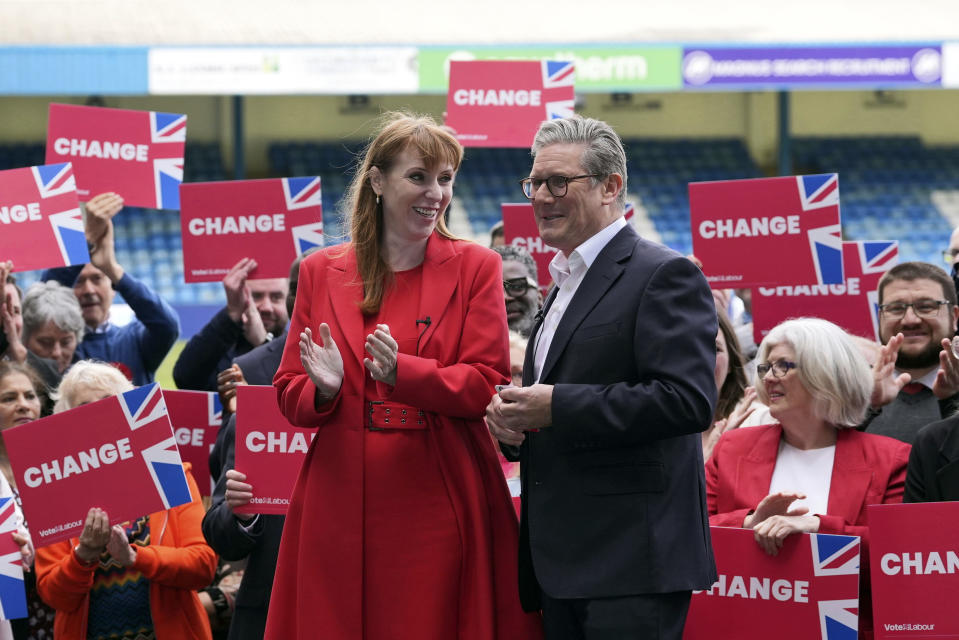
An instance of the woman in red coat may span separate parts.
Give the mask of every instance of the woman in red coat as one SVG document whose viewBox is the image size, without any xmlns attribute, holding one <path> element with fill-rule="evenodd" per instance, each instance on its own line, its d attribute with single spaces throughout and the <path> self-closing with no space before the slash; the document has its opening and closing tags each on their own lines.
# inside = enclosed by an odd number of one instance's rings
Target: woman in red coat
<svg viewBox="0 0 959 640">
<path fill-rule="evenodd" d="M 859 637 L 871 637 L 872 622 L 868 578 L 868 548 L 867 505 L 902 502 L 909 445 L 887 437 L 863 433 L 851 428 L 862 421 L 874 386 L 869 366 L 845 331 L 823 319 L 803 318 L 778 324 L 764 339 L 758 352 L 759 398 L 781 424 L 724 432 L 706 465 L 707 499 L 711 525 L 751 528 L 760 547 L 775 556 L 788 535 L 803 532 L 861 536 Z"/>
<path fill-rule="evenodd" d="M 274 381 L 282 411 L 294 425 L 317 430 L 292 496 L 281 544 L 266 633 L 267 638 L 524 640 L 539 637 L 539 619 L 521 611 L 516 584 L 517 525 L 504 479 L 482 418 L 495 386 L 510 379 L 500 256 L 482 247 L 452 238 L 443 221 L 463 152 L 454 138 L 427 119 L 394 114 L 369 146 L 349 190 L 351 243 L 312 254 L 301 264 L 296 302 L 283 360 Z"/>
</svg>

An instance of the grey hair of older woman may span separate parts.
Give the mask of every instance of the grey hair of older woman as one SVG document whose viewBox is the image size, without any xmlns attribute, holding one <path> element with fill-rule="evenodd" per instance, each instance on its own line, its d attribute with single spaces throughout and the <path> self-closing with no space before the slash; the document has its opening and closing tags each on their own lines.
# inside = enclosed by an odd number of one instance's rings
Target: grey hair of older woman
<svg viewBox="0 0 959 640">
<path fill-rule="evenodd" d="M 32 333 L 44 327 L 48 321 L 52 321 L 61 331 L 73 333 L 78 343 L 83 339 L 85 324 L 82 315 L 82 310 L 72 289 L 67 288 L 55 281 L 48 281 L 33 284 L 28 290 L 22 301 L 23 329 L 22 339 L 24 343 L 28 341 Z"/>
<path fill-rule="evenodd" d="M 796 371 L 803 386 L 812 397 L 814 415 L 837 427 L 852 427 L 861 423 L 867 410 L 873 388 L 873 377 L 867 361 L 849 334 L 833 323 L 817 318 L 799 318 L 783 322 L 771 330 L 760 345 L 756 362 L 764 363 L 775 346 L 783 344 L 790 346 L 795 353 Z M 760 401 L 768 405 L 769 399 L 764 384 L 757 380 L 757 390 Z"/>
<path fill-rule="evenodd" d="M 83 360 L 74 364 L 63 377 L 55 395 L 54 413 L 58 413 L 77 407 L 76 397 L 81 391 L 91 389 L 103 392 L 106 395 L 116 395 L 133 389 L 134 385 L 127 379 L 119 369 L 107 363 L 91 360 Z"/>
</svg>

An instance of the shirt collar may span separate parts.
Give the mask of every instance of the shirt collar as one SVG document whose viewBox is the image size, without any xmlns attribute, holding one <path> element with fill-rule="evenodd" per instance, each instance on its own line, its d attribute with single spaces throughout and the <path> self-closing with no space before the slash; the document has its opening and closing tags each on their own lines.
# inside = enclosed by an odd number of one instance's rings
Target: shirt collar
<svg viewBox="0 0 959 640">
<path fill-rule="evenodd" d="M 615 235 L 627 225 L 625 217 L 621 216 L 614 220 L 608 225 L 575 248 L 567 258 L 561 251 L 556 254 L 549 265 L 550 274 L 557 285 L 561 287 L 564 281 L 574 274 L 588 269 L 596 259 L 601 251 Z"/>
</svg>

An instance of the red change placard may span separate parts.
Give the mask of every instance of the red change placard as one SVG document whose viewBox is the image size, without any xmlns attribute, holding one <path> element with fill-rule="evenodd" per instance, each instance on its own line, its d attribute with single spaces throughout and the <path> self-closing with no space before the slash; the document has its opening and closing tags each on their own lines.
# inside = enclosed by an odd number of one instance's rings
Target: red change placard
<svg viewBox="0 0 959 640">
<path fill-rule="evenodd" d="M 875 637 L 887 639 L 924 638 L 959 638 L 959 617 L 956 612 L 956 595 L 959 591 L 959 544 L 956 532 L 959 528 L 959 502 L 869 505 L 868 518 L 870 533 L 870 559 Z"/>
<path fill-rule="evenodd" d="M 702 263 L 704 273 L 711 286 L 717 288 L 792 285 L 843 284 L 843 274 L 840 225 L 838 174 L 817 175 L 694 183 L 689 183 L 689 193 L 693 251 Z"/>
<path fill-rule="evenodd" d="M 2 433 L 23 503 L 24 514 L 36 546 L 41 547 L 79 535 L 89 509 L 95 506 L 106 510 L 113 525 L 190 502 L 192 499 L 160 387 L 155 383 L 113 397 L 6 430 Z"/>
<path fill-rule="evenodd" d="M 858 626 L 858 596 L 860 541 L 859 537 L 821 534 L 798 534 L 788 536 L 777 556 L 768 556 L 756 543 L 751 530 L 711 526 L 710 530 L 719 579 L 708 591 L 694 592 L 684 633 L 684 640 L 715 640 L 719 638 L 734 638 L 738 640 L 765 640 L 773 636 L 779 640 L 831 640 L 837 638 L 856 638 Z"/>
<path fill-rule="evenodd" d="M 210 476 L 209 457 L 222 422 L 222 407 L 219 396 L 216 392 L 185 391 L 163 391 L 164 396 L 180 454 L 183 460 L 192 464 L 192 472 L 202 496 L 210 496 L 216 480 Z"/>
<path fill-rule="evenodd" d="M 70 162 L 0 171 L 0 260 L 13 260 L 16 271 L 24 271 L 86 263 L 89 259 L 81 211 L 79 205 L 74 174 Z"/>
<path fill-rule="evenodd" d="M 789 285 L 757 287 L 752 290 L 752 311 L 755 343 L 759 343 L 772 328 L 787 319 L 800 316 L 824 318 L 840 326 L 852 334 L 878 341 L 878 283 L 884 273 L 899 262 L 898 242 L 893 241 L 847 241 L 842 243 L 845 282 L 841 284 L 819 285 Z"/>
<path fill-rule="evenodd" d="M 574 114 L 574 82 L 575 70 L 573 62 L 544 61 L 451 61 L 447 107 L 446 123 L 456 131 L 458 140 L 465 146 L 490 147 L 530 147 L 538 127 L 543 120 L 567 117 Z"/>
<path fill-rule="evenodd" d="M 235 447 L 235 468 L 247 476 L 246 482 L 252 485 L 253 500 L 250 504 L 233 510 L 239 513 L 286 514 L 291 494 L 302 464 L 316 431 L 294 427 L 284 417 L 277 406 L 276 391 L 272 386 L 243 385 L 237 388 L 236 440 Z"/>
<path fill-rule="evenodd" d="M 179 209 L 179 186 L 183 178 L 184 153 L 187 115 L 156 112 L 56 104 L 50 104 L 46 150 L 46 163 L 72 162 L 76 173 L 79 200 L 85 201 L 102 192 L 116 192 L 124 198 L 124 205 L 162 209 Z"/>
<path fill-rule="evenodd" d="M 323 245 L 321 186 L 319 177 L 290 178 L 183 184 L 181 188 L 181 228 L 185 282 L 219 282 L 240 259 L 247 257 L 256 259 L 258 265 L 251 275 L 252 279 L 288 277 L 292 261 L 308 249 Z"/>
</svg>

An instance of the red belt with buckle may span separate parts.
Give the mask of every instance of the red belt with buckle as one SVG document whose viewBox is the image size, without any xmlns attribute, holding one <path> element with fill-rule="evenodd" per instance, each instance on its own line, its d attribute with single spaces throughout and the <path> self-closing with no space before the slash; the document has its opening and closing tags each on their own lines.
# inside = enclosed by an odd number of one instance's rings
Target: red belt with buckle
<svg viewBox="0 0 959 640">
<path fill-rule="evenodd" d="M 398 403 L 386 401 L 367 401 L 366 428 L 372 430 L 398 429 L 423 430 L 428 428 L 425 412 L 415 407 Z"/>
</svg>

